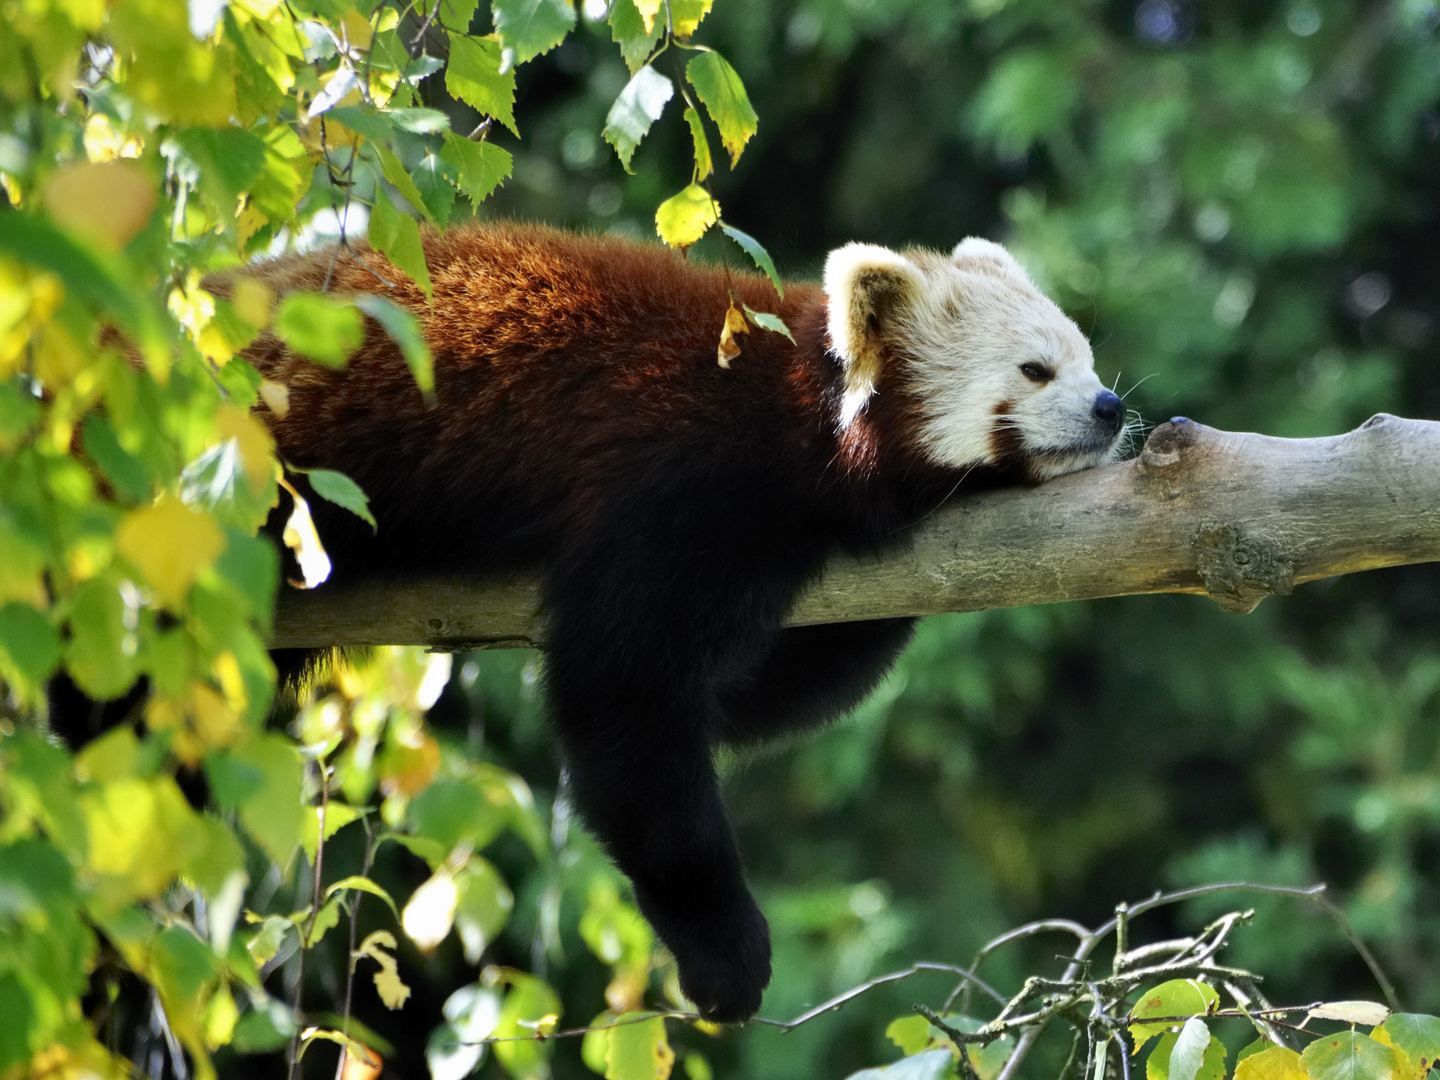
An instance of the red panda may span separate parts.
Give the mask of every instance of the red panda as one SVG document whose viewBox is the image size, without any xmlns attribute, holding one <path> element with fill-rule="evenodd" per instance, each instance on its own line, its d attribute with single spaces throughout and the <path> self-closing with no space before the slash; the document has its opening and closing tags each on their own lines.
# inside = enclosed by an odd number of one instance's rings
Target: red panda
<svg viewBox="0 0 1440 1080">
<path fill-rule="evenodd" d="M 578 811 L 632 884 L 639 907 L 677 959 L 681 989 L 707 1019 L 738 1022 L 755 1014 L 771 973 L 768 927 L 749 890 L 712 767 L 713 750 L 818 725 L 850 709 L 872 689 L 908 642 L 912 619 L 785 629 L 787 608 L 833 553 L 880 551 L 961 486 L 1034 482 L 1110 459 L 1123 429 L 1121 401 L 1097 381 L 1087 340 L 999 245 L 969 238 L 948 255 L 851 244 L 830 254 L 822 283 L 789 285 L 782 300 L 765 278 L 699 265 L 656 246 L 515 224 L 469 226 L 424 239 L 434 306 L 406 276 L 368 249 L 286 257 L 244 269 L 278 291 L 382 292 L 418 316 L 435 359 L 435 401 L 424 401 L 394 343 L 373 323 L 344 371 L 315 366 L 266 333 L 244 354 L 265 377 L 289 386 L 287 416 L 261 411 L 287 463 L 344 471 L 369 494 L 378 532 L 317 499 L 312 504 L 339 582 L 445 574 L 477 576 L 539 571 L 550 621 L 545 673 L 554 731 Z M 717 343 L 733 294 L 753 309 L 778 313 L 795 337 L 753 328 L 728 368 L 717 364 Z M 207 285 L 223 297 L 234 274 Z"/>
</svg>

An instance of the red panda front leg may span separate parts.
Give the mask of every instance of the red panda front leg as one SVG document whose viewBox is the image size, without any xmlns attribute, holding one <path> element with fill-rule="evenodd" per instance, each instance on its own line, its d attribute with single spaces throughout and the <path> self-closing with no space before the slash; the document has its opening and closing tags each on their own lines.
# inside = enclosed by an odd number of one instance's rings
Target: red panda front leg
<svg viewBox="0 0 1440 1080">
<path fill-rule="evenodd" d="M 550 705 L 577 809 L 604 848 L 632 882 L 639 907 L 677 961 L 681 988 L 706 1018 L 722 1022 L 742 1021 L 754 1014 L 771 975 L 768 926 L 747 887 L 737 845 L 720 796 L 711 757 L 711 743 L 721 721 L 715 694 L 716 673 L 733 665 L 776 632 L 789 594 L 784 581 L 758 586 L 751 567 L 739 568 L 712 550 L 685 557 L 661 542 L 647 544 L 632 537 L 559 564 L 547 582 L 546 599 L 551 615 L 545 670 Z"/>
</svg>

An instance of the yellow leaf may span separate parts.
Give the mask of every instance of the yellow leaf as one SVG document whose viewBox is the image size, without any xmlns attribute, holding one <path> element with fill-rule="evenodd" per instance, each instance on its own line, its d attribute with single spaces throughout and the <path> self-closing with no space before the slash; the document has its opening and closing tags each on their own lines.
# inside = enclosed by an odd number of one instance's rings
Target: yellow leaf
<svg viewBox="0 0 1440 1080">
<path fill-rule="evenodd" d="M 103 113 L 93 113 L 86 120 L 83 138 L 87 156 L 91 162 L 109 162 L 121 158 L 139 158 L 144 152 L 144 140 L 142 136 L 131 134 L 121 134 L 116 132 L 109 117 Z"/>
<path fill-rule="evenodd" d="M 391 965 L 375 973 L 374 980 L 377 991 L 386 1007 L 392 1010 L 401 1008 L 411 994 L 411 990 L 398 976 L 392 959 Z"/>
<path fill-rule="evenodd" d="M 231 302 L 238 316 L 257 330 L 262 330 L 268 326 L 275 298 L 274 290 L 264 282 L 253 277 L 241 276 L 235 282 L 232 289 Z"/>
<path fill-rule="evenodd" d="M 729 368 L 731 361 L 742 352 L 739 345 L 734 339 L 734 335 L 741 333 L 748 333 L 748 326 L 744 314 L 733 301 L 727 310 L 718 346 L 718 365 L 723 368 Z"/>
<path fill-rule="evenodd" d="M 213 1049 L 230 1043 L 239 1014 L 227 983 L 222 981 L 205 1009 L 204 1018 L 204 1033 L 207 1046 Z"/>
<path fill-rule="evenodd" d="M 673 1067 L 674 1053 L 667 1040 L 664 1019 L 659 1017 L 637 1022 L 625 1022 L 635 1020 L 634 1013 L 621 1016 L 610 1030 L 605 1073 L 606 1080 L 667 1080 Z"/>
<path fill-rule="evenodd" d="M 83 162 L 57 172 L 46 185 L 43 197 L 46 211 L 57 224 L 110 250 L 121 250 L 149 221 L 157 201 L 156 184 L 141 166 L 127 161 Z"/>
<path fill-rule="evenodd" d="M 653 32 L 655 21 L 662 5 L 663 0 L 635 0 L 635 5 L 641 16 L 645 31 L 647 35 Z"/>
<path fill-rule="evenodd" d="M 287 385 L 269 380 L 264 380 L 260 385 L 259 394 L 263 402 L 277 418 L 283 419 L 288 415 L 289 407 L 289 391 Z"/>
<path fill-rule="evenodd" d="M 1308 1075 L 1302 1065 L 1299 1053 L 1284 1047 L 1274 1046 L 1249 1056 L 1237 1063 L 1233 1080 L 1308 1080 Z"/>
<path fill-rule="evenodd" d="M 116 531 L 116 546 L 119 552 L 142 573 L 163 605 L 174 607 L 181 603 L 200 572 L 209 567 L 224 550 L 225 540 L 219 525 L 207 514 L 192 509 L 168 494 L 155 504 L 132 512 L 122 520 Z"/>
<path fill-rule="evenodd" d="M 656 213 L 657 232 L 666 243 L 675 248 L 683 249 L 692 245 L 702 237 L 709 227 L 719 219 L 720 211 L 719 205 L 701 185 L 693 183 L 661 204 Z"/>
<path fill-rule="evenodd" d="M 294 505 L 292 512 L 286 523 L 282 536 L 283 542 L 294 552 L 302 574 L 302 581 L 289 580 L 289 584 L 298 588 L 313 588 L 324 582 L 329 576 L 331 563 L 316 530 L 305 499 L 281 476 L 277 481 L 292 497 Z"/>
<path fill-rule="evenodd" d="M 261 492 L 272 475 L 274 458 L 274 440 L 267 427 L 248 411 L 234 405 L 224 405 L 216 413 L 216 427 L 222 441 L 232 438 L 236 440 L 241 460 L 244 465 L 249 485 L 253 492 Z"/>
</svg>

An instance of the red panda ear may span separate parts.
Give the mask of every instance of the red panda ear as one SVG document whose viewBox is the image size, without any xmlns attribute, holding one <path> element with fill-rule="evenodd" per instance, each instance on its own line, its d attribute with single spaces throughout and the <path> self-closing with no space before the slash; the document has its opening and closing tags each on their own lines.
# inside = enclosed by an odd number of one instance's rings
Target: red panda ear
<svg viewBox="0 0 1440 1080">
<path fill-rule="evenodd" d="M 1030 280 L 1025 270 L 1009 251 L 1000 244 L 978 237 L 968 237 L 955 246 L 951 254 L 951 260 L 962 267 L 980 265 L 1017 275 L 1026 281 Z"/>
<path fill-rule="evenodd" d="M 824 284 L 828 306 L 828 328 L 832 349 L 844 362 L 844 399 L 840 421 L 842 428 L 854 418 L 874 391 L 884 358 L 883 332 L 899 316 L 919 300 L 925 281 L 919 268 L 899 254 L 880 246 L 852 243 L 830 253 L 825 265 Z"/>
</svg>

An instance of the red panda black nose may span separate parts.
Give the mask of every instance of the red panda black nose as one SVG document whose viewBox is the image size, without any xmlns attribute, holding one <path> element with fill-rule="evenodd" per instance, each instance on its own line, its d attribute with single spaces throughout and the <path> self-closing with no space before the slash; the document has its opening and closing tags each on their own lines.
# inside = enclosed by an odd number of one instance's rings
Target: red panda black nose
<svg viewBox="0 0 1440 1080">
<path fill-rule="evenodd" d="M 1121 399 L 1115 394 L 1108 390 L 1102 390 L 1096 397 L 1093 409 L 1093 414 L 1097 422 L 1113 434 L 1118 434 L 1123 425 L 1123 407 Z"/>
</svg>

